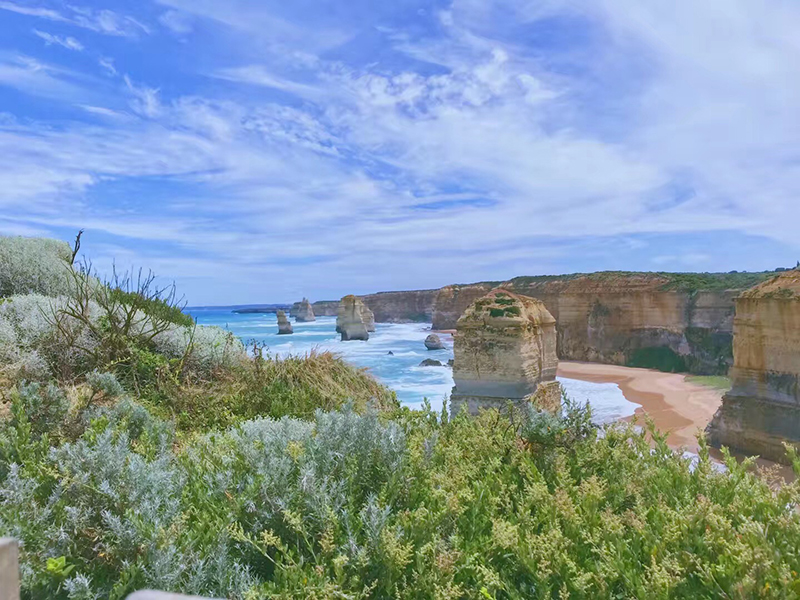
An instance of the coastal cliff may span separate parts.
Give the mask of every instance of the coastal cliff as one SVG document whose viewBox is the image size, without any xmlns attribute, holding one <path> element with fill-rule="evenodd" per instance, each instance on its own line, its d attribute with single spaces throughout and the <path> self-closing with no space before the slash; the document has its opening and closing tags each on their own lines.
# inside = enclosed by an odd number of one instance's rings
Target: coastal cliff
<svg viewBox="0 0 800 600">
<path fill-rule="evenodd" d="M 317 316 L 338 316 L 339 300 L 333 301 L 317 301 L 312 304 L 313 313 Z"/>
<path fill-rule="evenodd" d="M 374 322 L 387 323 L 430 322 L 433 314 L 435 299 L 440 290 L 432 288 L 432 290 L 398 291 L 382 292 L 359 296 L 364 304 L 374 313 Z M 313 312 L 318 316 L 336 316 L 338 312 L 339 301 L 321 301 L 313 303 Z"/>
<path fill-rule="evenodd" d="M 434 330 L 453 330 L 459 318 L 470 305 L 497 287 L 541 300 L 558 322 L 558 351 L 561 359 L 655 368 L 664 371 L 686 371 L 703 374 L 726 374 L 733 362 L 733 331 L 734 299 L 739 293 L 772 277 L 775 273 L 661 273 L 602 272 L 598 273 L 514 278 L 505 282 L 481 282 L 465 285 L 450 285 L 434 290 L 383 292 L 359 297 L 374 312 L 376 322 L 431 322 Z M 313 302 L 313 310 L 316 315 L 337 316 L 339 301 Z"/>
<path fill-rule="evenodd" d="M 732 389 L 723 399 L 723 403 L 708 428 L 710 442 L 716 446 L 724 445 L 749 454 L 757 454 L 769 459 L 783 461 L 787 460 L 783 442 L 800 445 L 800 270 L 793 270 L 782 274 L 742 294 L 736 301 L 736 314 L 734 322 L 734 366 L 731 371 Z"/>
<path fill-rule="evenodd" d="M 603 272 L 558 276 L 519 277 L 498 285 L 502 288 L 541 300 L 558 322 L 558 352 L 561 359 L 656 368 L 662 370 L 717 374 L 726 374 L 733 360 L 732 350 L 734 299 L 739 292 L 766 279 L 768 274 L 682 274 Z M 432 320 L 434 329 L 453 329 L 458 317 L 492 282 L 461 286 L 448 286 L 439 291 Z"/>
<path fill-rule="evenodd" d="M 397 323 L 418 322 L 430 322 L 433 314 L 435 300 L 439 290 L 430 290 L 383 292 L 361 296 L 362 300 L 374 314 L 376 322 L 393 322 Z"/>
</svg>

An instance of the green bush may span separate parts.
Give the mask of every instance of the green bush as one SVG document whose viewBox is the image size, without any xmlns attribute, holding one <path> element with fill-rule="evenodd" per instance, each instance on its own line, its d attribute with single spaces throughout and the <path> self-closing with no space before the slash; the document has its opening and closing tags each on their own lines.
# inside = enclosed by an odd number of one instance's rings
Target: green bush
<svg viewBox="0 0 800 600">
<path fill-rule="evenodd" d="M 696 460 L 675 454 L 651 427 L 615 426 L 598 433 L 581 407 L 569 407 L 563 419 L 537 413 L 516 424 L 494 411 L 447 420 L 427 411 L 399 410 L 392 417 L 351 411 L 317 412 L 310 421 L 291 418 L 251 420 L 229 429 L 179 441 L 169 427 L 132 404 L 124 402 L 111 409 L 99 409 L 81 437 L 44 452 L 30 439 L 24 461 L 7 463 L 0 479 L 0 530 L 21 540 L 23 598 L 125 597 L 132 590 L 147 587 L 227 598 L 707 598 L 796 597 L 799 592 L 800 483 L 773 487 L 730 458 L 725 473 L 714 468 L 704 443 Z"/>
</svg>

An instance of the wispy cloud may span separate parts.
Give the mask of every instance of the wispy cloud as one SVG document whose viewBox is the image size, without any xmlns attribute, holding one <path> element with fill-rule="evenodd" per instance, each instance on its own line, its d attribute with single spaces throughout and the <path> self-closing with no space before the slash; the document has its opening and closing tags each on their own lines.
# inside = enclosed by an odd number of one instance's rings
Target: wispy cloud
<svg viewBox="0 0 800 600">
<path fill-rule="evenodd" d="M 63 37 L 34 29 L 33 32 L 44 41 L 46 45 L 58 45 L 70 50 L 76 51 L 80 51 L 84 50 L 84 46 L 75 38 L 68 36 Z"/>
<path fill-rule="evenodd" d="M 21 4 L 7 0 L 0 0 L 0 10 L 10 11 L 19 14 L 72 25 L 107 35 L 131 37 L 144 33 L 149 33 L 149 28 L 134 18 L 105 9 L 99 10 L 81 6 L 67 5 L 63 11 L 57 9 L 41 6 L 33 6 Z"/>
<path fill-rule="evenodd" d="M 25 55 L 4 55 L 0 52 L 0 86 L 7 86 L 32 95 L 58 100 L 68 100 L 73 102 L 86 101 L 91 97 L 91 93 L 77 81 L 81 78 L 70 71 Z"/>
<path fill-rule="evenodd" d="M 190 16 L 186 13 L 176 10 L 166 10 L 159 18 L 159 23 L 177 35 L 187 35 L 193 31 L 192 21 Z"/>
</svg>

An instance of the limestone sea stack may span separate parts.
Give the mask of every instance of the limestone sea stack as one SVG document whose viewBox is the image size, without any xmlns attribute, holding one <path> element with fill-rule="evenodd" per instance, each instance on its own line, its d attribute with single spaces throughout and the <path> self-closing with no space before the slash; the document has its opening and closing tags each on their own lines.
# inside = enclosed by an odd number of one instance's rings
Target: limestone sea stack
<svg viewBox="0 0 800 600">
<path fill-rule="evenodd" d="M 374 313 L 363 303 L 361 313 L 363 322 L 367 331 L 370 332 L 375 332 L 375 320 Z"/>
<path fill-rule="evenodd" d="M 723 402 L 707 429 L 710 443 L 714 446 L 726 446 L 749 455 L 758 455 L 771 460 L 788 462 L 783 442 L 800 447 L 800 270 L 789 270 L 743 293 L 737 298 L 733 330 L 734 365 L 731 371 L 732 389 L 723 398 Z"/>
<path fill-rule="evenodd" d="M 451 396 L 451 414 L 458 414 L 464 405 L 472 415 L 484 408 L 505 409 L 509 400 L 520 407 L 530 402 L 539 408 L 554 411 L 561 406 L 561 386 L 555 380 L 558 363 L 556 352 L 556 321 L 540 301 L 501 290 L 494 290 L 471 305 L 457 322 L 455 335 L 453 375 L 455 383 Z"/>
<path fill-rule="evenodd" d="M 293 334 L 293 328 L 291 323 L 283 310 L 277 310 L 278 334 L 280 335 L 289 334 Z"/>
<path fill-rule="evenodd" d="M 336 331 L 341 334 L 341 341 L 360 340 L 369 340 L 369 334 L 363 320 L 363 303 L 361 299 L 353 295 L 349 295 L 342 298 L 339 304 L 336 326 Z"/>
<path fill-rule="evenodd" d="M 311 322 L 316 320 L 314 312 L 311 304 L 307 298 L 303 298 L 301 302 L 297 304 L 297 308 L 294 315 L 296 322 Z"/>
<path fill-rule="evenodd" d="M 429 334 L 424 341 L 425 347 L 429 350 L 440 350 L 445 349 L 445 346 L 438 335 L 434 334 Z"/>
</svg>

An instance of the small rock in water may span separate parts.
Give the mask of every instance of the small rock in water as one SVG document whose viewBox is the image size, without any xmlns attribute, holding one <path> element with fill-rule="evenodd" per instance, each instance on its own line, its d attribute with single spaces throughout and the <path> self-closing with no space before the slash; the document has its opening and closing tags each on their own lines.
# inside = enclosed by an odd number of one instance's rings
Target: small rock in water
<svg viewBox="0 0 800 600">
<path fill-rule="evenodd" d="M 391 355 L 393 356 L 394 355 L 393 351 L 390 351 L 386 354 Z"/>
<path fill-rule="evenodd" d="M 424 367 L 441 367 L 445 366 L 439 361 L 434 359 L 424 359 L 419 365 L 419 366 Z"/>
<path fill-rule="evenodd" d="M 426 338 L 424 342 L 425 346 L 428 350 L 440 350 L 445 349 L 445 346 L 438 335 L 434 334 L 429 334 Z"/>
<path fill-rule="evenodd" d="M 451 369 L 454 365 L 454 359 L 449 359 L 447 362 L 447 366 L 451 367 Z"/>
</svg>

